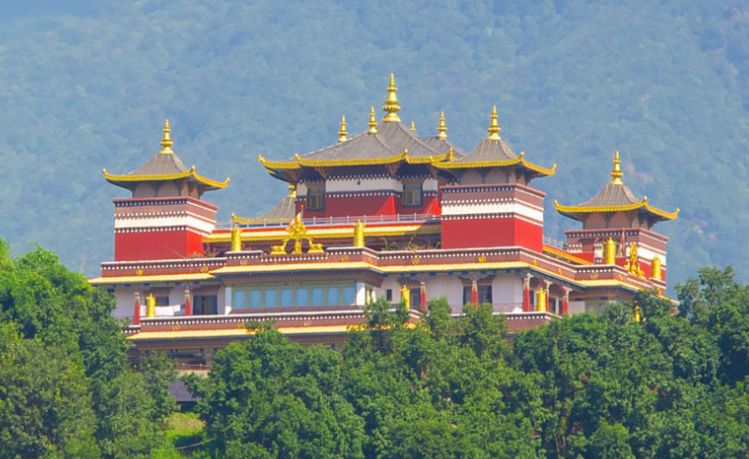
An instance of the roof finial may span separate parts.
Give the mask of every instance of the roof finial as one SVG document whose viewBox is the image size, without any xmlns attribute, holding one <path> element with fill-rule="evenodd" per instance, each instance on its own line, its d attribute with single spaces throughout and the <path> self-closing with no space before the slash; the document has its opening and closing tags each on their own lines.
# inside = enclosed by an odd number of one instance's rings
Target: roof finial
<svg viewBox="0 0 749 459">
<path fill-rule="evenodd" d="M 338 141 L 340 143 L 344 142 L 348 139 L 347 134 L 346 120 L 345 115 L 342 115 L 339 128 L 338 135 L 339 136 Z"/>
<path fill-rule="evenodd" d="M 370 110 L 369 121 L 368 123 L 369 127 L 368 133 L 371 134 L 375 134 L 378 132 L 377 127 L 377 123 L 375 115 L 375 109 L 373 105 Z"/>
<path fill-rule="evenodd" d="M 613 166 L 612 170 L 610 174 L 611 178 L 611 184 L 618 185 L 622 185 L 623 183 L 622 179 L 623 175 L 620 164 L 620 157 L 618 149 L 614 155 L 614 159 Z"/>
<path fill-rule="evenodd" d="M 492 110 L 490 127 L 488 129 L 489 134 L 488 139 L 491 140 L 499 140 L 501 139 L 500 135 L 501 129 L 498 122 L 498 118 L 496 105 L 494 105 Z"/>
<path fill-rule="evenodd" d="M 387 113 L 383 120 L 384 122 L 399 122 L 401 121 L 398 113 L 400 109 L 397 96 L 397 90 L 394 73 L 391 73 L 389 85 L 387 91 L 387 95 L 383 110 Z"/>
<path fill-rule="evenodd" d="M 412 132 L 416 133 L 416 128 L 415 123 L 414 121 L 411 121 L 409 130 Z"/>
<path fill-rule="evenodd" d="M 446 125 L 445 114 L 443 110 L 440 114 L 439 121 L 437 138 L 442 139 L 447 139 L 447 129 Z"/>
<path fill-rule="evenodd" d="M 166 119 L 164 125 L 163 131 L 163 135 L 161 143 L 162 148 L 160 152 L 162 154 L 172 154 L 174 153 L 171 147 L 173 146 L 173 142 L 170 135 L 170 126 L 169 121 L 170 120 Z"/>
</svg>

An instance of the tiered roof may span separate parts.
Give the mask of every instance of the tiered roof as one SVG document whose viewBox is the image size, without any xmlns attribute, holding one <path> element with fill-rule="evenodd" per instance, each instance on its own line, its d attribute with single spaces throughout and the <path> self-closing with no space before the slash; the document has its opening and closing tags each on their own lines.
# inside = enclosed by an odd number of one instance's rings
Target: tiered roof
<svg viewBox="0 0 749 459">
<path fill-rule="evenodd" d="M 611 179 L 597 195 L 581 204 L 570 206 L 561 205 L 556 200 L 554 201 L 555 209 L 562 214 L 576 220 L 581 221 L 588 215 L 594 213 L 638 212 L 645 215 L 654 222 L 666 220 L 674 220 L 678 217 L 679 209 L 670 212 L 651 206 L 646 195 L 639 199 L 622 180 L 623 176 L 621 169 L 619 151 L 614 154 L 614 164 L 610 174 Z"/>
<path fill-rule="evenodd" d="M 149 161 L 136 170 L 123 174 L 111 174 L 104 168 L 102 172 L 106 180 L 115 185 L 132 190 L 140 183 L 147 182 L 160 182 L 186 179 L 199 187 L 201 193 L 211 190 L 225 188 L 231 179 L 227 178 L 223 181 L 214 180 L 198 174 L 194 165 L 188 169 L 173 149 L 173 141 L 170 135 L 170 126 L 167 118 L 164 125 L 160 151 L 153 155 Z"/>
<path fill-rule="evenodd" d="M 423 164 L 442 169 L 484 168 L 491 167 L 511 167 L 523 170 L 530 177 L 552 175 L 556 169 L 539 166 L 526 160 L 522 152 L 519 157 L 499 135 L 500 130 L 497 119 L 496 106 L 493 111 L 489 134 L 472 152 L 465 156 L 461 150 L 448 141 L 445 114 L 441 113 L 436 136 L 417 136 L 415 128 L 407 129 L 400 123 L 400 110 L 394 76 L 392 73 L 384 107 L 385 115 L 379 124 L 376 120 L 373 106 L 370 113 L 369 130 L 349 139 L 344 116 L 341 121 L 338 143 L 303 155 L 296 154 L 293 159 L 282 161 L 268 160 L 260 155 L 259 160 L 273 176 L 293 183 L 298 180 L 304 168 L 376 166 L 403 164 Z"/>
<path fill-rule="evenodd" d="M 445 169 L 492 168 L 514 167 L 528 174 L 530 178 L 541 176 L 549 176 L 554 174 L 556 169 L 556 163 L 549 169 L 526 160 L 523 151 L 517 156 L 508 143 L 503 140 L 500 135 L 501 129 L 498 122 L 496 104 L 492 110 L 490 125 L 488 129 L 488 136 L 484 139 L 468 154 L 458 159 L 436 166 Z"/>
</svg>

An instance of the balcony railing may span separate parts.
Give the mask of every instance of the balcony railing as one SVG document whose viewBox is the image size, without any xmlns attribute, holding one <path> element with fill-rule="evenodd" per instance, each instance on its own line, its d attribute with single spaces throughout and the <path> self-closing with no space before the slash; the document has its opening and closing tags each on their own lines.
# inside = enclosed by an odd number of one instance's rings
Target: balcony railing
<svg viewBox="0 0 749 459">
<path fill-rule="evenodd" d="M 356 216 L 326 217 L 318 217 L 304 218 L 302 221 L 305 226 L 318 226 L 325 225 L 329 226 L 342 225 L 353 225 L 360 221 L 366 224 L 412 223 L 423 223 L 440 221 L 440 216 L 431 214 L 398 214 L 394 215 L 384 215 L 376 216 L 368 215 Z M 277 219 L 260 219 L 253 219 L 252 223 L 240 224 L 239 227 L 248 228 L 285 227 L 289 222 L 280 221 Z M 218 227 L 226 229 L 233 227 L 233 223 L 228 222 L 221 222 Z"/>
</svg>

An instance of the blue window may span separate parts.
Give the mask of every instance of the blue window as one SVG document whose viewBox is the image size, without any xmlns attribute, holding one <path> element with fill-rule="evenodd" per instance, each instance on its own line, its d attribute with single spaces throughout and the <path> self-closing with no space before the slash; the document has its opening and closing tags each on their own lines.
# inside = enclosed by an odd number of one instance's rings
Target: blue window
<svg viewBox="0 0 749 459">
<path fill-rule="evenodd" d="M 243 308 L 247 307 L 246 296 L 246 290 L 234 290 L 233 295 L 232 306 L 235 308 Z"/>
<path fill-rule="evenodd" d="M 315 306 L 319 306 L 323 305 L 324 299 L 323 292 L 324 294 L 324 289 L 321 287 L 313 287 L 312 289 L 311 287 L 312 305 Z"/>
<path fill-rule="evenodd" d="M 301 287 L 296 289 L 296 305 L 301 307 L 309 305 L 308 290 L 306 287 Z"/>
<path fill-rule="evenodd" d="M 262 306 L 262 290 L 257 289 L 253 289 L 249 291 L 249 307 L 257 308 Z"/>
<path fill-rule="evenodd" d="M 291 288 L 282 288 L 280 291 L 280 305 L 283 306 L 292 306 L 293 302 L 293 289 Z"/>
<path fill-rule="evenodd" d="M 356 289 L 355 286 L 347 286 L 343 288 L 343 301 L 342 303 L 346 305 L 350 305 L 354 304 L 355 300 Z"/>
<path fill-rule="evenodd" d="M 278 293 L 276 289 L 266 289 L 265 292 L 265 306 L 268 307 L 273 307 L 278 306 Z"/>
<path fill-rule="evenodd" d="M 339 305 L 339 287 L 328 287 L 327 292 L 327 304 L 330 305 Z"/>
</svg>

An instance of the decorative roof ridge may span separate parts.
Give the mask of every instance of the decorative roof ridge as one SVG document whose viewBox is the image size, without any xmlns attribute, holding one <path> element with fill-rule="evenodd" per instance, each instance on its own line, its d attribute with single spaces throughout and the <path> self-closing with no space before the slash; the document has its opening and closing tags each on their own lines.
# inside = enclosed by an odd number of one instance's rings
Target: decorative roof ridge
<svg viewBox="0 0 749 459">
<path fill-rule="evenodd" d="M 113 183 L 120 182 L 134 182 L 157 181 L 164 181 L 175 180 L 192 177 L 197 181 L 207 185 L 219 188 L 225 188 L 231 180 L 229 176 L 223 181 L 214 180 L 201 175 L 197 172 L 194 164 L 190 169 L 180 172 L 168 174 L 135 174 L 131 173 L 125 174 L 111 174 L 105 169 L 101 169 L 106 180 Z"/>
<path fill-rule="evenodd" d="M 436 164 L 432 164 L 436 167 L 446 169 L 484 168 L 491 167 L 505 167 L 517 165 L 519 164 L 528 169 L 543 175 L 550 176 L 556 173 L 557 164 L 555 162 L 550 169 L 526 160 L 524 156 L 524 152 L 520 152 L 522 153 L 514 158 L 494 160 L 484 160 L 474 161 L 470 160 L 470 154 L 451 162 Z"/>
<path fill-rule="evenodd" d="M 563 205 L 554 199 L 555 210 L 565 215 L 569 214 L 586 213 L 604 213 L 623 212 L 644 209 L 653 214 L 667 220 L 673 220 L 677 219 L 680 212 L 680 208 L 676 208 L 673 212 L 669 212 L 651 205 L 648 200 L 647 196 L 643 196 L 643 198 L 637 202 L 630 204 L 602 205 L 597 206 L 571 205 Z"/>
</svg>

